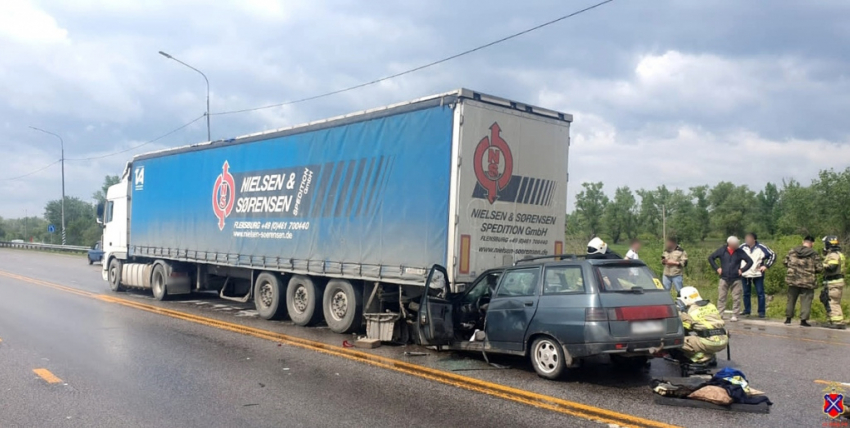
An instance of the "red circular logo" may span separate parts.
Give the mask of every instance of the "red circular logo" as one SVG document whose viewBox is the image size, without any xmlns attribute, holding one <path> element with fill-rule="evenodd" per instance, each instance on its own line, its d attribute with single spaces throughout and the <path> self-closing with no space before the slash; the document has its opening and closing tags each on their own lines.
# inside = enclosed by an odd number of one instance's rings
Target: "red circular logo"
<svg viewBox="0 0 850 428">
<path fill-rule="evenodd" d="M 479 183 L 487 192 L 487 197 L 491 204 L 497 199 L 498 193 L 504 189 L 510 181 L 512 176 L 513 163 L 512 154 L 507 143 L 500 135 L 501 129 L 498 123 L 494 122 L 490 129 L 490 135 L 481 139 L 476 148 L 474 158 L 475 175 Z"/>
<path fill-rule="evenodd" d="M 215 182 L 212 194 L 212 200 L 213 210 L 218 220 L 218 225 L 221 231 L 224 227 L 226 217 L 230 215 L 234 204 L 234 190 L 235 186 L 233 177 L 229 172 L 229 165 L 226 160 L 223 165 L 222 172 L 217 178 Z"/>
</svg>

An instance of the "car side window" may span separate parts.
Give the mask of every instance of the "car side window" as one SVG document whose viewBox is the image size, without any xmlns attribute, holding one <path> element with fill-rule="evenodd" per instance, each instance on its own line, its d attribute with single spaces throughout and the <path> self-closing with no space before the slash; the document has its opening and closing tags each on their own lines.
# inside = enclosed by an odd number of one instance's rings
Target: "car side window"
<svg viewBox="0 0 850 428">
<path fill-rule="evenodd" d="M 532 296 L 536 294 L 536 289 L 538 281 L 539 272 L 539 268 L 523 269 L 513 270 L 505 273 L 496 294 L 497 297 Z"/>
<path fill-rule="evenodd" d="M 106 216 L 105 223 L 108 223 L 112 221 L 113 217 L 113 210 L 114 202 L 110 200 L 107 204 L 106 209 Z"/>
<path fill-rule="evenodd" d="M 468 293 L 464 296 L 463 301 L 466 303 L 471 303 L 476 301 L 483 296 L 491 294 L 491 289 L 494 289 L 502 272 L 497 270 L 496 272 L 492 272 L 481 278 L 474 284 Z"/>
<path fill-rule="evenodd" d="M 544 296 L 545 295 L 579 293 L 584 293 L 585 291 L 581 267 L 577 266 L 559 266 L 555 267 L 548 267 L 545 271 L 543 291 Z"/>
</svg>

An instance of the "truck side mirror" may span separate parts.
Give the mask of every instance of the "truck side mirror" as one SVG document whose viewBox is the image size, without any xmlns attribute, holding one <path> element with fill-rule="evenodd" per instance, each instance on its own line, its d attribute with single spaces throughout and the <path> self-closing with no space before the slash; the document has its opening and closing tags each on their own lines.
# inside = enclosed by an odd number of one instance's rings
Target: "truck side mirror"
<svg viewBox="0 0 850 428">
<path fill-rule="evenodd" d="M 96 206 L 96 223 L 102 226 L 104 225 L 103 222 L 104 208 L 104 204 L 100 201 Z"/>
</svg>

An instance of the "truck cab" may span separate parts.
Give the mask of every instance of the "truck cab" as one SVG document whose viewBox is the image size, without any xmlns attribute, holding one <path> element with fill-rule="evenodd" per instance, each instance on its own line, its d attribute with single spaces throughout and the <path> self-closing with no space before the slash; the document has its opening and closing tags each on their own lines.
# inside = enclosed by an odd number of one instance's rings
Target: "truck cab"
<svg viewBox="0 0 850 428">
<path fill-rule="evenodd" d="M 103 279 L 111 283 L 120 275 L 118 263 L 112 263 L 113 260 L 126 260 L 128 250 L 128 222 L 129 218 L 128 207 L 128 175 L 126 172 L 120 182 L 108 188 L 104 205 L 98 209 L 98 216 L 103 228 L 103 240 L 102 249 L 104 253 L 102 274 Z M 109 272 L 112 265 L 113 272 Z"/>
</svg>

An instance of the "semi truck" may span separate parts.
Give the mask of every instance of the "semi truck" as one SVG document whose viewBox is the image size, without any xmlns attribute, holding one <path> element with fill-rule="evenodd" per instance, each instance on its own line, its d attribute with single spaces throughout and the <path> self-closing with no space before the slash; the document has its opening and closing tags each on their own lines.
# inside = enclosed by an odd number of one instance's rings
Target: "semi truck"
<svg viewBox="0 0 850 428">
<path fill-rule="evenodd" d="M 464 89 L 282 129 L 136 155 L 126 166 L 120 182 L 108 189 L 106 202 L 98 211 L 103 230 L 103 278 L 115 292 L 131 288 L 149 289 L 157 300 L 211 289 L 222 298 L 253 303 L 260 316 L 267 319 L 287 318 L 304 327 L 324 322 L 336 333 L 349 333 L 367 327 L 370 336 L 411 338 L 405 324 L 414 324 L 410 309 L 425 291 L 436 265 L 451 290 L 458 293 L 481 272 L 526 258 L 562 253 L 564 235 L 571 115 Z"/>
</svg>

